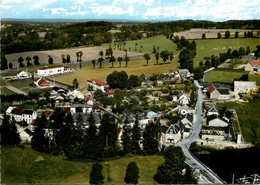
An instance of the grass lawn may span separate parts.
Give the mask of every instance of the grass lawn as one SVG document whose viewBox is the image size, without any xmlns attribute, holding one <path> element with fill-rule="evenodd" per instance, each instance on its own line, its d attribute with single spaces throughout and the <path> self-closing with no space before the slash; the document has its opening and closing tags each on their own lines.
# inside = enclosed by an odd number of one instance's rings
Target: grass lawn
<svg viewBox="0 0 260 185">
<path fill-rule="evenodd" d="M 25 92 L 29 92 L 30 91 L 32 87 L 31 87 L 28 85 L 34 82 L 34 80 L 30 78 L 30 79 L 21 80 L 13 81 L 9 81 L 9 84 Z"/>
<path fill-rule="evenodd" d="M 152 52 L 153 50 L 153 46 L 159 46 L 160 51 L 165 50 L 172 51 L 174 54 L 178 52 L 176 52 L 177 47 L 175 43 L 168 39 L 167 40 L 165 36 L 160 35 L 160 36 L 151 37 L 138 40 L 126 41 L 125 50 L 126 48 L 129 52 L 129 46 L 131 49 L 130 51 L 135 51 L 135 45 L 137 42 L 136 52 L 140 52 L 144 53 L 149 52 L 147 53 L 153 54 Z M 109 44 L 105 44 L 102 46 L 109 46 Z M 140 46 L 143 46 L 142 50 L 140 47 Z M 123 44 L 122 47 L 123 49 Z M 141 51 L 139 50 L 141 49 Z M 113 46 L 114 48 L 114 45 Z"/>
<path fill-rule="evenodd" d="M 256 81 L 258 87 L 259 85 L 260 87 L 260 75 L 258 74 L 249 74 L 249 81 Z"/>
<path fill-rule="evenodd" d="M 24 147 L 6 147 L 2 146 L 1 151 L 1 177 L 2 183 L 12 184 L 15 183 L 44 183 L 44 184 L 48 183 L 77 184 L 75 183 L 84 184 L 89 184 L 89 175 L 91 170 L 92 162 L 86 162 L 72 161 L 62 160 L 62 157 L 58 157 L 51 155 L 36 152 L 30 148 Z M 139 184 L 154 184 L 153 176 L 155 173 L 158 166 L 164 162 L 163 156 L 133 156 L 131 157 L 124 157 L 106 162 L 102 162 L 103 168 L 103 174 L 105 178 L 105 184 L 123 184 L 126 169 L 129 162 L 135 161 L 139 167 L 140 173 Z M 41 157 L 45 160 L 36 162 L 35 161 Z M 107 181 L 107 177 L 111 178 L 110 182 Z"/>
<path fill-rule="evenodd" d="M 240 78 L 242 75 L 247 73 L 248 72 L 240 71 L 241 70 L 236 71 L 232 70 L 228 71 L 229 70 L 223 71 L 213 70 L 215 71 L 212 71 L 206 74 L 205 78 L 205 82 L 211 82 L 228 83 L 233 83 L 234 79 L 236 78 Z"/>
<path fill-rule="evenodd" d="M 248 46 L 250 47 L 251 51 L 252 51 L 256 50 L 256 46 L 259 45 L 260 41 L 260 38 L 240 38 L 238 39 L 209 39 L 199 40 L 195 40 L 197 44 L 197 54 L 194 60 L 194 67 L 200 66 L 199 65 L 199 63 L 201 60 L 202 62 L 204 57 L 209 57 L 212 55 L 217 55 L 220 53 L 227 52 L 227 51 L 230 47 L 232 50 L 237 49 L 237 50 L 242 46 L 246 48 Z"/>
<path fill-rule="evenodd" d="M 259 117 L 260 113 L 260 99 L 258 95 L 258 98 L 251 100 L 247 103 L 237 103 L 231 102 L 217 105 L 218 107 L 222 107 L 224 106 L 228 108 L 233 108 L 237 111 L 241 128 L 242 129 L 242 133 L 245 140 L 252 143 L 256 145 L 256 144 L 260 146 L 260 121 Z"/>
<path fill-rule="evenodd" d="M 6 96 L 11 95 L 16 93 L 12 91 L 5 87 L 2 87 L 0 91 L 0 95 L 5 95 Z"/>
<path fill-rule="evenodd" d="M 116 70 L 118 71 L 122 71 L 122 70 L 126 71 L 129 76 L 132 75 L 139 75 L 144 74 L 148 76 L 150 76 L 154 73 L 162 73 L 169 72 L 170 70 L 174 71 L 178 69 L 179 64 L 177 61 L 178 56 L 177 53 L 174 57 L 173 62 L 168 64 L 162 65 L 163 62 L 161 58 L 159 61 L 160 65 L 155 65 L 156 62 L 155 57 L 152 56 L 150 61 L 149 62 L 149 66 L 146 66 L 146 61 L 143 57 L 139 58 L 131 58 L 128 64 L 128 67 L 123 67 L 125 66 L 125 62 L 123 60 L 121 69 L 118 67 L 120 63 L 116 62 L 114 64 L 114 68 L 111 68 L 111 63 L 107 62 L 103 62 L 102 66 L 104 67 L 102 68 L 98 68 L 99 64 L 100 63 L 96 63 L 96 67 L 97 68 L 93 69 L 92 63 L 84 63 L 82 66 L 82 70 L 81 70 L 77 72 L 66 74 L 54 77 L 50 77 L 53 79 L 55 78 L 56 81 L 71 85 L 73 80 L 73 79 L 77 78 L 80 85 L 85 85 L 85 83 L 88 79 L 92 78 L 96 78 L 102 80 L 106 80 L 106 77 L 111 73 Z"/>
</svg>

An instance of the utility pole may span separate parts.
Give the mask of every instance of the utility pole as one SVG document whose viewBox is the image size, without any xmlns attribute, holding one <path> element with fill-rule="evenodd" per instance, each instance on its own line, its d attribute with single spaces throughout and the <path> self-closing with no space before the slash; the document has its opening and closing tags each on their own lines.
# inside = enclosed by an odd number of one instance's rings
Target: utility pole
<svg viewBox="0 0 260 185">
<path fill-rule="evenodd" d="M 233 172 L 232 183 L 233 185 L 234 183 L 234 174 Z"/>
</svg>

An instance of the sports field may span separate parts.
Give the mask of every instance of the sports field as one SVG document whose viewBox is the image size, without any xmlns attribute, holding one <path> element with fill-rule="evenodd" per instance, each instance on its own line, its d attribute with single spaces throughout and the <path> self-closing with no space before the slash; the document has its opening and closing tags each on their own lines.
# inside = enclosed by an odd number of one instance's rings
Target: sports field
<svg viewBox="0 0 260 185">
<path fill-rule="evenodd" d="M 197 44 L 197 54 L 194 60 L 194 67 L 196 67 L 198 66 L 200 61 L 203 61 L 204 56 L 205 57 L 209 57 L 212 55 L 217 55 L 220 53 L 227 52 L 227 51 L 230 47 L 232 50 L 237 49 L 237 50 L 241 47 L 247 48 L 245 47 L 249 46 L 251 50 L 251 51 L 256 50 L 256 46 L 259 45 L 260 45 L 260 38 L 240 38 L 238 39 L 209 39 L 199 40 L 195 40 Z"/>
<path fill-rule="evenodd" d="M 73 81 L 73 79 L 77 78 L 80 85 L 85 85 L 86 81 L 91 78 L 96 78 L 102 80 L 106 80 L 106 77 L 111 73 L 116 70 L 118 71 L 122 71 L 122 70 L 126 71 L 129 76 L 132 75 L 138 75 L 145 74 L 146 76 L 150 76 L 154 73 L 163 73 L 171 71 L 171 70 L 174 71 L 178 69 L 179 64 L 177 61 L 178 57 L 178 53 L 174 57 L 173 61 L 164 65 L 162 64 L 163 62 L 161 58 L 159 61 L 159 65 L 155 65 L 156 61 L 154 56 L 151 56 L 151 60 L 149 62 L 149 66 L 146 66 L 146 61 L 143 57 L 139 58 L 130 58 L 130 60 L 128 63 L 128 67 L 125 67 L 125 62 L 123 61 L 121 65 L 123 66 L 119 69 L 119 63 L 117 62 L 114 63 L 114 68 L 110 68 L 112 66 L 110 62 L 105 62 L 102 64 L 103 68 L 98 68 L 100 63 L 96 63 L 96 67 L 94 70 L 92 63 L 84 63 L 81 70 L 77 72 L 62 75 L 53 77 L 50 78 L 54 79 L 59 82 L 71 85 Z"/>
<path fill-rule="evenodd" d="M 129 46 L 130 47 L 130 51 L 135 52 L 140 52 L 144 53 L 149 52 L 147 53 L 154 54 L 152 53 L 153 49 L 153 46 L 159 46 L 159 51 L 166 50 L 173 52 L 174 54 L 177 53 L 176 50 L 177 49 L 176 44 L 171 41 L 171 40 L 165 38 L 167 37 L 160 35 L 154 37 L 146 38 L 138 40 L 126 41 L 125 49 L 129 50 Z M 109 44 L 104 44 L 104 46 L 109 46 Z M 134 45 L 137 43 L 137 46 Z M 113 47 L 115 47 L 114 44 Z M 141 45 L 142 47 L 142 48 L 140 47 Z M 123 49 L 123 44 L 122 47 Z M 135 49 L 136 47 L 136 51 Z"/>
<path fill-rule="evenodd" d="M 34 184 L 38 183 L 45 184 L 55 183 L 60 184 L 89 184 L 89 176 L 93 162 L 75 161 L 62 160 L 62 156 L 55 156 L 37 152 L 28 147 L 6 147 L 2 146 L 1 151 L 1 182 L 5 184 L 13 184 L 17 183 L 22 184 L 30 183 Z M 153 177 L 158 166 L 164 162 L 163 157 L 155 155 L 153 156 L 130 156 L 112 160 L 101 163 L 103 167 L 103 175 L 105 178 L 105 184 L 123 184 L 126 169 L 129 162 L 136 162 L 140 172 L 139 184 L 155 184 Z"/>
</svg>

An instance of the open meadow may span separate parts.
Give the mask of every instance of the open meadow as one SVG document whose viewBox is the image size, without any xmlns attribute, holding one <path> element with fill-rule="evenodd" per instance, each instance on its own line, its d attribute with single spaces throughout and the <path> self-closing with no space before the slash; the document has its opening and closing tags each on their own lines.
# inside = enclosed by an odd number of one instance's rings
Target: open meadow
<svg viewBox="0 0 260 185">
<path fill-rule="evenodd" d="M 130 51 L 136 52 L 149 53 L 151 56 L 153 50 L 153 46 L 159 46 L 159 51 L 166 50 L 173 52 L 175 54 L 178 52 L 176 51 L 177 47 L 176 44 L 171 41 L 171 40 L 165 38 L 167 37 L 160 35 L 158 36 L 136 40 L 126 41 L 125 49 L 129 50 L 129 46 L 130 47 Z M 109 44 L 105 44 L 102 46 L 109 46 Z M 137 46 L 134 45 L 137 43 Z M 113 44 L 113 48 L 115 47 Z M 141 45 L 142 47 L 142 48 L 140 47 Z M 122 47 L 123 49 L 123 44 Z M 135 49 L 136 47 L 136 51 Z"/>
<path fill-rule="evenodd" d="M 194 60 L 194 67 L 198 67 L 200 61 L 204 61 L 203 58 L 205 57 L 209 57 L 212 55 L 217 55 L 220 53 L 227 52 L 229 48 L 233 50 L 235 49 L 237 50 L 241 47 L 247 48 L 245 47 L 249 46 L 251 50 L 252 51 L 256 50 L 256 46 L 260 44 L 260 38 L 242 38 L 234 39 L 230 38 L 232 39 L 211 39 L 195 40 L 197 45 L 197 54 Z"/>
<path fill-rule="evenodd" d="M 89 176 L 93 162 L 73 161 L 62 159 L 62 156 L 55 156 L 43 153 L 39 153 L 28 147 L 3 147 L 1 149 L 1 182 L 5 184 L 13 184 L 17 183 L 22 184 L 31 183 L 35 184 L 40 183 L 46 184 L 50 183 L 67 184 L 89 184 Z M 153 184 L 157 183 L 153 179 L 153 175 L 154 175 L 158 166 L 164 162 L 163 157 L 155 155 L 153 156 L 128 156 L 104 162 L 101 162 L 103 169 L 103 173 L 105 184 L 123 184 L 126 169 L 129 162 L 136 162 L 140 172 L 139 184 Z"/>
<path fill-rule="evenodd" d="M 205 75 L 205 82 L 216 82 L 223 83 L 232 84 L 235 78 L 239 79 L 243 74 L 247 74 L 249 78 L 249 81 L 256 81 L 258 86 L 260 85 L 260 75 L 256 74 L 249 74 L 246 72 L 242 70 L 214 70 L 212 71 L 211 71 Z"/>
<path fill-rule="evenodd" d="M 123 66 L 119 69 L 119 63 L 117 62 L 114 63 L 114 68 L 111 68 L 111 63 L 107 61 L 102 64 L 103 68 L 99 68 L 99 63 L 96 63 L 96 68 L 93 68 L 93 67 L 92 63 L 85 63 L 82 65 L 82 69 L 80 71 L 62 75 L 58 76 L 54 76 L 50 78 L 54 79 L 59 82 L 71 85 L 74 79 L 77 78 L 80 85 L 85 85 L 86 81 L 91 78 L 96 78 L 102 80 L 106 80 L 106 77 L 111 73 L 116 70 L 119 71 L 126 71 L 126 72 L 129 76 L 132 75 L 138 75 L 145 74 L 146 76 L 150 76 L 154 73 L 163 73 L 171 71 L 174 71 L 178 69 L 179 64 L 177 61 L 178 56 L 177 53 L 174 57 L 173 61 L 164 65 L 162 64 L 163 62 L 161 58 L 159 61 L 159 65 L 155 65 L 156 61 L 154 57 L 155 56 L 152 56 L 150 61 L 149 62 L 149 66 L 146 66 L 146 61 L 143 57 L 139 58 L 131 58 L 129 62 L 128 63 L 128 67 L 125 67 L 125 62 L 123 61 L 121 65 Z"/>
<path fill-rule="evenodd" d="M 230 102 L 222 104 L 217 105 L 219 108 L 224 106 L 228 108 L 236 109 L 242 131 L 243 136 L 245 140 L 256 145 L 260 146 L 260 121 L 259 117 L 260 113 L 260 97 L 258 96 L 253 99 L 250 99 L 248 103 L 238 103 Z"/>
</svg>

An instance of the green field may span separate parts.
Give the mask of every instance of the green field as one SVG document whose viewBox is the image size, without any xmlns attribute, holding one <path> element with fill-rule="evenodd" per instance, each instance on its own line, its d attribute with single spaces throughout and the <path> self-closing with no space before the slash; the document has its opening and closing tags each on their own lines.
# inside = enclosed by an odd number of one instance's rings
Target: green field
<svg viewBox="0 0 260 185">
<path fill-rule="evenodd" d="M 11 95 L 16 93 L 12 91 L 5 87 L 2 87 L 0 91 L 0 95 L 5 95 L 6 96 Z"/>
<path fill-rule="evenodd" d="M 231 102 L 217 105 L 218 107 L 222 107 L 233 108 L 237 111 L 242 132 L 244 139 L 247 141 L 260 146 L 260 121 L 259 117 L 260 113 L 260 100 L 259 95 L 257 99 L 250 100 L 249 103 L 237 103 Z"/>
<path fill-rule="evenodd" d="M 195 40 L 197 44 L 197 54 L 194 60 L 194 67 L 196 67 L 198 66 L 200 61 L 203 61 L 204 56 L 205 57 L 209 57 L 212 55 L 217 55 L 220 53 L 227 52 L 227 51 L 230 47 L 232 50 L 237 49 L 237 50 L 242 46 L 246 48 L 248 46 L 250 47 L 251 51 L 252 51 L 256 50 L 256 46 L 260 44 L 260 38 L 240 38 L 238 39 L 211 39 Z"/>
<path fill-rule="evenodd" d="M 106 77 L 115 70 L 120 71 L 124 70 L 129 76 L 132 75 L 138 75 L 145 74 L 146 76 L 150 76 L 154 73 L 166 73 L 166 72 L 178 70 L 179 63 L 177 61 L 178 57 L 177 53 L 174 57 L 174 58 L 172 63 L 167 62 L 167 64 L 163 65 L 162 64 L 163 62 L 161 58 L 159 61 L 159 65 L 155 65 L 156 61 L 154 56 L 151 56 L 151 60 L 149 62 L 149 66 L 146 66 L 146 61 L 143 57 L 139 58 L 130 58 L 130 60 L 128 64 L 128 67 L 124 67 L 126 62 L 122 61 L 122 66 L 123 67 L 119 68 L 119 63 L 117 62 L 114 63 L 114 68 L 111 68 L 111 63 L 109 62 L 103 62 L 102 66 L 104 67 L 102 68 L 98 68 L 100 63 L 96 63 L 96 68 L 94 69 L 91 63 L 84 63 L 81 70 L 77 72 L 65 74 L 63 75 L 52 77 L 50 78 L 54 79 L 59 82 L 71 85 L 73 81 L 73 79 L 77 78 L 79 83 L 80 83 L 80 86 L 85 85 L 86 85 L 87 80 L 91 78 L 96 78 L 102 80 L 106 80 Z"/>
<path fill-rule="evenodd" d="M 19 183 L 41 183 L 76 184 L 76 183 L 83 184 L 88 184 L 91 167 L 93 163 L 91 162 L 68 161 L 59 156 L 55 156 L 37 152 L 27 147 L 7 147 L 1 146 L 1 179 L 2 183 L 10 184 Z M 139 167 L 140 173 L 139 184 L 154 184 L 153 176 L 155 173 L 158 166 L 164 162 L 163 156 L 153 156 L 140 156 L 124 157 L 106 162 L 102 162 L 103 168 L 103 174 L 105 178 L 105 184 L 123 184 L 126 168 L 129 162 L 135 161 Z M 44 161 L 35 161 L 42 157 Z M 106 180 L 111 177 L 111 182 Z"/>
<path fill-rule="evenodd" d="M 28 85 L 34 82 L 34 80 L 32 79 L 25 79 L 25 80 L 9 81 L 9 84 L 25 92 L 29 92 L 30 91 L 32 87 L 31 87 Z"/>
<path fill-rule="evenodd" d="M 157 46 L 155 47 L 159 46 L 160 51 L 165 50 L 172 51 L 174 54 L 178 52 L 176 52 L 177 47 L 175 43 L 168 39 L 167 40 L 165 36 L 160 35 L 160 36 L 151 37 L 138 40 L 126 41 L 125 49 L 129 50 L 129 46 L 131 49 L 131 51 L 135 51 L 135 45 L 137 42 L 136 52 L 140 52 L 144 53 L 149 52 L 147 53 L 154 54 L 152 53 L 153 49 L 153 45 Z M 102 46 L 107 46 L 110 44 L 105 44 Z M 143 46 L 142 50 L 140 47 L 140 46 Z M 141 49 L 141 51 L 139 50 Z M 114 45 L 113 46 L 114 48 Z"/>
</svg>

